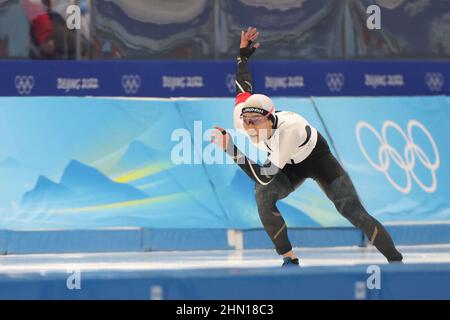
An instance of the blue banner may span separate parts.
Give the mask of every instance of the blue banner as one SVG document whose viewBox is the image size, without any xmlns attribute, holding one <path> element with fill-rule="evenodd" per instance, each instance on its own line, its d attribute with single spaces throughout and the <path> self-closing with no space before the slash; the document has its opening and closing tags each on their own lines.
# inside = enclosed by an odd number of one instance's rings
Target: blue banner
<svg viewBox="0 0 450 320">
<path fill-rule="evenodd" d="M 149 99 L 61 97 L 41 98 L 8 97 L 0 99 L 0 229 L 79 228 L 117 227 L 129 226 L 155 228 L 261 228 L 254 197 L 254 183 L 221 151 L 210 143 L 210 128 L 214 125 L 232 129 L 233 99 Z M 450 221 L 450 174 L 448 128 L 450 121 L 450 102 L 446 97 L 386 98 L 274 98 L 277 109 L 298 112 L 320 131 L 330 143 L 333 151 L 350 174 L 362 199 L 370 213 L 385 223 Z M 313 180 L 309 180 L 277 205 L 288 225 L 294 227 L 349 226 L 348 221 L 343 218 Z M 238 146 L 253 159 L 263 161 L 265 156 L 257 153 L 247 140 L 237 134 L 233 138 Z"/>
<path fill-rule="evenodd" d="M 340 98 L 336 99 L 314 98 L 313 101 L 326 124 L 339 158 L 349 172 L 363 201 L 370 212 L 383 221 L 397 222 L 440 221 L 450 219 L 450 143 L 449 139 L 450 105 L 447 97 L 386 98 Z"/>
<path fill-rule="evenodd" d="M 83 61 L 79 62 L 61 61 L 0 61 L 0 96 L 127 96 L 150 97 L 229 97 L 235 95 L 235 63 L 231 61 L 179 61 L 175 62 L 163 61 Z M 439 95 L 450 94 L 450 62 L 371 62 L 365 61 L 331 62 L 317 61 L 313 62 L 285 61 L 252 61 L 251 67 L 255 84 L 255 92 L 264 93 L 273 96 L 386 96 L 413 95 Z"/>
</svg>

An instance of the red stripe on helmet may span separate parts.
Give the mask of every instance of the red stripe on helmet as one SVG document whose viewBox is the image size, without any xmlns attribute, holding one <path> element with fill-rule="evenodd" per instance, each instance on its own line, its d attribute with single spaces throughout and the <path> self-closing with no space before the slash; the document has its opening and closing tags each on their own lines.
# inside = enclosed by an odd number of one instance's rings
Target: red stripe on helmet
<svg viewBox="0 0 450 320">
<path fill-rule="evenodd" d="M 242 92 L 244 93 L 240 93 L 236 96 L 235 105 L 237 105 L 246 101 L 251 95 L 251 93 L 247 92 Z"/>
</svg>

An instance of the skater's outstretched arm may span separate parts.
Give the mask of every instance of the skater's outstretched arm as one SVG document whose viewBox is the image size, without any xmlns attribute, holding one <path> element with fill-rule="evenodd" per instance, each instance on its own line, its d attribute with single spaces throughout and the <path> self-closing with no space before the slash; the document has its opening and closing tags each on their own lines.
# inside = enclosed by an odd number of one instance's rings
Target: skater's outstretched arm
<svg viewBox="0 0 450 320">
<path fill-rule="evenodd" d="M 223 128 L 216 126 L 214 128 L 216 129 L 212 134 L 211 142 L 215 143 L 218 146 L 233 158 L 234 162 L 253 180 L 257 183 L 262 185 L 266 185 L 272 182 L 275 177 L 280 171 L 281 169 L 274 164 L 268 159 L 263 166 L 261 166 L 245 156 L 234 144 L 230 134 L 226 132 Z"/>
<path fill-rule="evenodd" d="M 236 93 L 238 98 L 241 93 L 253 93 L 253 86 L 251 74 L 248 65 L 248 60 L 255 51 L 260 45 L 258 42 L 254 43 L 257 39 L 260 33 L 254 28 L 249 27 L 246 31 L 241 31 L 241 37 L 239 54 L 237 58 L 236 82 Z"/>
</svg>

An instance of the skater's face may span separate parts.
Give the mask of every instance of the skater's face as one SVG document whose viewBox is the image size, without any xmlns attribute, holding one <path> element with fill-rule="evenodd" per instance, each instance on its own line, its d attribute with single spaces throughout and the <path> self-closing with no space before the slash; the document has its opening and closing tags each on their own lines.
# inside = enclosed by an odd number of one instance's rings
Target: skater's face
<svg viewBox="0 0 450 320">
<path fill-rule="evenodd" d="M 243 116 L 242 114 L 243 126 L 246 132 L 250 137 L 252 141 L 256 143 L 260 140 L 267 139 L 271 134 L 272 124 L 269 119 L 268 115 L 263 116 L 258 113 L 247 113 Z"/>
</svg>

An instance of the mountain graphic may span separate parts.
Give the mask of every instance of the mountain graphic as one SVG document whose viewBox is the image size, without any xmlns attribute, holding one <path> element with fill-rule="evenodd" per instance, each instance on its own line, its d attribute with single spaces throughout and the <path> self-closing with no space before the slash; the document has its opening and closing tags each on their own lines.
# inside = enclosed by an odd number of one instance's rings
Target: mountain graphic
<svg viewBox="0 0 450 320">
<path fill-rule="evenodd" d="M 36 184 L 35 188 L 31 191 L 26 192 L 23 196 L 21 205 L 23 209 L 45 209 L 54 208 L 60 206 L 64 203 L 75 197 L 75 194 L 64 186 L 58 184 L 43 176 L 39 176 Z"/>
<path fill-rule="evenodd" d="M 51 207 L 68 208 L 74 208 L 79 207 L 113 203 L 147 198 L 148 194 L 127 184 L 117 183 L 105 176 L 99 171 L 76 160 L 72 160 L 65 169 L 63 175 L 59 184 L 54 182 L 47 178 L 40 176 L 36 185 L 32 190 L 24 194 L 22 201 L 22 207 L 29 208 L 47 208 Z"/>
<path fill-rule="evenodd" d="M 114 178 L 126 176 L 134 178 L 127 183 L 155 197 L 181 193 L 185 196 L 187 201 L 193 206 L 198 206 L 211 212 L 217 212 L 220 210 L 215 201 L 209 201 L 215 197 L 210 186 L 210 182 L 205 174 L 204 166 L 198 165 L 175 165 L 172 161 L 170 152 L 163 152 L 150 146 L 146 143 L 134 139 L 129 145 L 124 153 L 113 168 L 115 174 Z M 186 206 L 180 205 L 179 210 L 183 211 L 190 210 Z M 136 172 L 141 174 L 133 177 Z"/>
<path fill-rule="evenodd" d="M 2 183 L 0 185 L 0 207 L 7 208 L 12 208 L 11 203 L 20 203 L 22 197 L 25 191 L 35 184 L 39 176 L 39 171 L 31 167 L 12 157 L 8 157 L 0 162 L 0 175 Z"/>
<path fill-rule="evenodd" d="M 110 197 L 118 201 L 123 201 L 148 197 L 147 194 L 129 185 L 121 183 L 117 183 L 113 181 L 94 168 L 86 165 L 76 160 L 72 160 L 65 169 L 60 184 L 63 185 L 78 194 L 85 195 L 91 194 L 96 197 L 104 197 L 102 196 Z"/>
<path fill-rule="evenodd" d="M 158 162 L 163 161 L 164 155 L 159 151 L 151 148 L 142 142 L 137 140 L 133 140 L 129 145 L 126 151 L 122 157 L 117 163 L 114 168 L 114 172 L 125 172 L 133 170 L 144 166 L 150 164 Z"/>
<path fill-rule="evenodd" d="M 8 157 L 2 161 L 0 161 L 0 167 L 3 168 L 17 168 L 21 166 L 21 163 L 17 160 L 16 159 L 11 157 Z"/>
<path fill-rule="evenodd" d="M 129 184 L 134 186 L 139 189 L 151 192 L 152 196 L 180 192 L 184 190 L 176 181 L 186 175 L 190 176 L 190 172 L 181 166 L 172 166 L 170 156 L 148 146 L 144 143 L 135 139 L 129 145 L 126 151 L 114 167 L 112 171 L 120 175 L 150 167 L 155 171 L 150 174 L 129 182 Z"/>
</svg>

